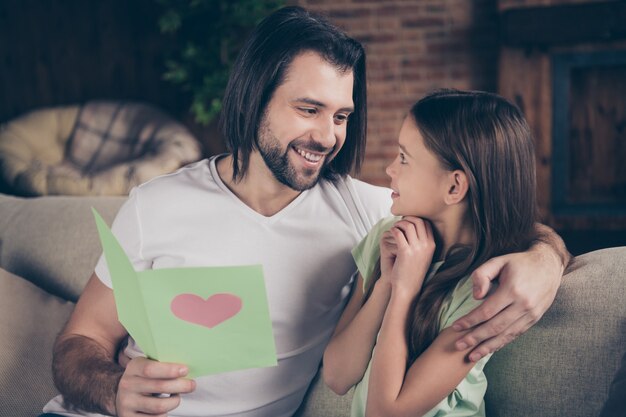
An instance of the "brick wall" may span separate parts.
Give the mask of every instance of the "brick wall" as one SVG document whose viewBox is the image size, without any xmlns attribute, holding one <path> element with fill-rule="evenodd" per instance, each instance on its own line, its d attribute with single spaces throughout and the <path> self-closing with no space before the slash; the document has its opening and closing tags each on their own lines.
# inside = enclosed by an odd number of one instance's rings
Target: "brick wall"
<svg viewBox="0 0 626 417">
<path fill-rule="evenodd" d="M 384 170 L 396 153 L 396 139 L 402 121 L 411 104 L 425 93 L 433 89 L 446 87 L 495 91 L 497 87 L 497 66 L 498 50 L 497 27 L 497 2 L 493 0 L 389 0 L 383 1 L 361 0 L 300 0 L 290 2 L 325 15 L 350 35 L 363 43 L 367 52 L 369 129 L 366 160 L 360 177 L 366 181 L 386 186 L 389 182 Z"/>
<path fill-rule="evenodd" d="M 187 96 L 161 79 L 164 51 L 172 46 L 163 42 L 154 23 L 158 14 L 151 0 L 137 0 L 129 3 L 122 0 L 90 2 L 56 0 L 45 7 L 34 7 L 37 0 L 15 2 L 0 2 L 0 65 L 4 77 L 0 81 L 0 121 L 8 120 L 23 112 L 39 107 L 75 103 L 94 98 L 133 99 L 148 101 L 180 117 L 188 105 Z M 360 177 L 374 183 L 387 185 L 384 169 L 396 152 L 396 137 L 403 118 L 410 105 L 427 91 L 442 87 L 470 88 L 494 91 L 497 87 L 497 0 L 287 0 L 291 4 L 298 4 L 325 15 L 365 45 L 368 56 L 369 111 L 369 134 L 366 161 Z M 199 127 L 187 116 L 184 121 L 202 141 L 207 155 L 223 152 L 224 148 L 213 124 L 208 128 Z M 59 24 L 67 16 L 80 17 L 70 30 Z M 39 28 L 35 31 L 26 31 L 25 26 Z M 120 19 L 120 10 L 126 10 L 125 18 Z"/>
<path fill-rule="evenodd" d="M 586 4 L 593 3 L 598 3 L 605 2 L 608 0 L 498 0 L 498 7 L 501 11 L 509 9 L 517 8 L 532 7 L 542 7 L 564 5 Z"/>
</svg>

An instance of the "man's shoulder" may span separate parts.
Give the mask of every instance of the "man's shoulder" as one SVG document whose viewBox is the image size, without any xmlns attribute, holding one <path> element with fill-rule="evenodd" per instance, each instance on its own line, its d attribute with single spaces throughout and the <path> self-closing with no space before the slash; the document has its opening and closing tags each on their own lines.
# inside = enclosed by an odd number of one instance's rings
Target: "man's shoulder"
<svg viewBox="0 0 626 417">
<path fill-rule="evenodd" d="M 346 184 L 347 188 L 352 194 L 356 194 L 356 198 L 364 209 L 372 213 L 376 213 L 375 218 L 377 219 L 381 217 L 389 215 L 392 202 L 391 195 L 391 190 L 385 187 L 375 185 L 347 176 L 341 180 Z"/>
<path fill-rule="evenodd" d="M 180 186 L 185 184 L 190 185 L 194 184 L 199 185 L 206 182 L 207 178 L 211 178 L 209 168 L 209 161 L 204 159 L 184 166 L 171 173 L 160 175 L 149 180 L 136 187 L 143 194 L 170 192 L 180 189 Z"/>
<path fill-rule="evenodd" d="M 220 190 L 213 181 L 207 160 L 202 160 L 182 167 L 171 173 L 155 177 L 134 188 L 129 195 L 134 200 L 138 210 L 148 210 L 152 212 L 167 212 L 197 205 L 208 198 L 215 202 Z"/>
<path fill-rule="evenodd" d="M 341 198 L 344 204 L 350 211 L 354 217 L 361 219 L 360 223 L 364 228 L 361 232 L 362 236 L 375 224 L 382 218 L 390 215 L 391 202 L 391 190 L 386 188 L 374 185 L 346 176 L 333 181 L 328 188 L 333 199 Z"/>
<path fill-rule="evenodd" d="M 388 205 L 391 203 L 390 194 L 391 196 L 391 191 L 389 188 L 375 185 L 348 176 L 344 180 L 351 182 L 361 198 L 366 202 L 372 199 L 379 202 L 381 201 Z"/>
</svg>

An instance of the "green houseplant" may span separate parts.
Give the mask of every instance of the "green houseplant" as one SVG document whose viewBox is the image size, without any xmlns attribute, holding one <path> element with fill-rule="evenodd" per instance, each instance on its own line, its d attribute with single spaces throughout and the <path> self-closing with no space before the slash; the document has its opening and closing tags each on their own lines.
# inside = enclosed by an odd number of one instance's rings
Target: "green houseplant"
<svg viewBox="0 0 626 417">
<path fill-rule="evenodd" d="M 205 126 L 213 121 L 221 109 L 223 94 L 232 65 L 241 46 L 255 25 L 271 12 L 284 5 L 284 0 L 157 0 L 164 10 L 158 21 L 160 31 L 165 35 L 174 37 L 179 47 L 165 62 L 166 69 L 163 77 L 191 95 L 190 110 L 196 122 Z"/>
</svg>

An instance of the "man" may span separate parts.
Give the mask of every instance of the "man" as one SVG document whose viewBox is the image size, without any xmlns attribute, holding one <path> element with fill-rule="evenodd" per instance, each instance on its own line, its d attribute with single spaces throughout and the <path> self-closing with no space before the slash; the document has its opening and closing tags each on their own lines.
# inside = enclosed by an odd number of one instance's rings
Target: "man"
<svg viewBox="0 0 626 417">
<path fill-rule="evenodd" d="M 256 29 L 238 57 L 225 94 L 222 127 L 231 153 L 199 162 L 135 188 L 117 216 L 112 228 L 137 270 L 172 267 L 263 264 L 278 361 L 277 367 L 237 371 L 188 380 L 184 364 L 167 364 L 145 359 L 131 337 L 117 364 L 117 348 L 129 336 L 117 318 L 108 269 L 101 258 L 68 323 L 55 344 L 53 368 L 56 385 L 62 394 L 47 405 L 43 411 L 72 416 L 86 412 L 133 416 L 140 414 L 180 416 L 290 416 L 296 411 L 317 369 L 323 352 L 346 301 L 355 267 L 350 252 L 371 224 L 390 212 L 389 190 L 353 180 L 346 174 L 359 167 L 364 152 L 366 125 L 365 53 L 361 45 L 322 19 L 294 6 L 269 15 Z M 500 274 L 501 286 L 479 309 L 458 323 L 462 329 L 495 317 L 466 336 L 458 344 L 480 345 L 473 353 L 480 356 L 498 348 L 533 324 L 552 302 L 560 281 L 563 262 L 548 245 L 539 242 L 530 252 L 493 259 L 476 273 L 477 296 L 484 296 L 491 280 Z"/>
</svg>

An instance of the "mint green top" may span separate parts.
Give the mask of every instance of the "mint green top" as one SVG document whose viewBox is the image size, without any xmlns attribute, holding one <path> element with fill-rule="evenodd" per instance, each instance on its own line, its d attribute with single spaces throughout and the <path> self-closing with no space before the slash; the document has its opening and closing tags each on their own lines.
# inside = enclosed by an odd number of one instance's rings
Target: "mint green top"
<svg viewBox="0 0 626 417">
<path fill-rule="evenodd" d="M 452 392 L 423 417 L 433 417 L 452 416 L 456 417 L 475 416 L 485 416 L 484 396 L 487 386 L 487 382 L 483 369 L 490 355 L 477 362 L 468 374 Z M 373 270 L 380 256 L 380 248 L 379 244 L 382 234 L 401 218 L 395 217 L 390 217 L 380 221 L 358 245 L 353 249 L 352 253 L 360 273 L 364 280 L 364 291 L 367 287 Z M 472 282 L 467 276 L 460 280 L 455 288 L 443 303 L 440 315 L 440 331 L 452 325 L 454 321 L 477 307 L 482 301 L 473 299 Z M 371 368 L 371 360 L 363 378 L 356 386 L 352 403 L 351 412 L 352 417 L 364 417 L 368 391 L 368 385 Z M 426 281 L 432 277 L 442 262 L 434 262 L 427 274 Z"/>
</svg>

